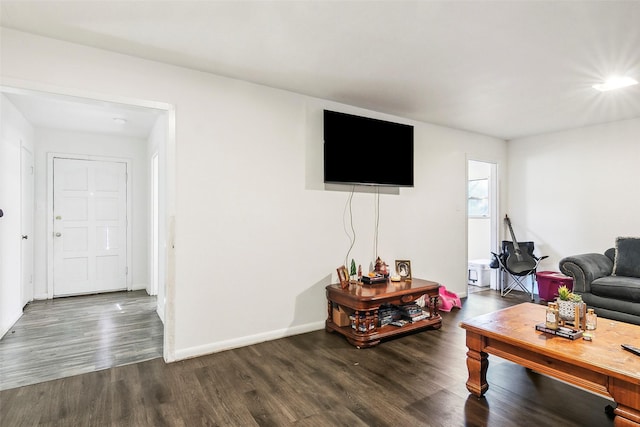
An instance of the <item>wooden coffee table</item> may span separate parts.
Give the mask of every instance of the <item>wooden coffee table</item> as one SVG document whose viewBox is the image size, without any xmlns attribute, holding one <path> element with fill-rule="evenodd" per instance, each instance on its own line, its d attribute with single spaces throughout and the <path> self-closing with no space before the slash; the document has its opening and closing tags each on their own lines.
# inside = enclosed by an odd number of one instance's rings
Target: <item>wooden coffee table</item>
<svg viewBox="0 0 640 427">
<path fill-rule="evenodd" d="M 483 396 L 489 388 L 486 379 L 488 364 L 488 354 L 495 355 L 536 371 L 614 400 L 617 404 L 614 423 L 616 427 L 631 426 L 640 427 L 640 357 L 622 349 L 621 344 L 626 343 L 640 348 L 640 326 L 599 318 L 592 342 L 579 339 L 574 341 L 536 331 L 535 325 L 545 320 L 545 306 L 528 303 L 518 305 L 463 321 L 460 326 L 466 330 L 467 362 L 469 376 L 466 386 L 471 393 L 479 397 Z"/>
</svg>

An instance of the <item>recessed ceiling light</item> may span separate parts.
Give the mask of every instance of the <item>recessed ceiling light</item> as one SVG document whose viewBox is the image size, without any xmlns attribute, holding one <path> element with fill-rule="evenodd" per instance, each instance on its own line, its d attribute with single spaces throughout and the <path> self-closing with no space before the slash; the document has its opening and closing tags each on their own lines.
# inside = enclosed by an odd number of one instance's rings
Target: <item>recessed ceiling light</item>
<svg viewBox="0 0 640 427">
<path fill-rule="evenodd" d="M 608 91 L 621 88 L 638 84 L 638 81 L 632 78 L 623 76 L 614 76 L 607 79 L 604 83 L 598 84 L 593 85 L 592 87 L 597 90 L 602 91 Z"/>
<path fill-rule="evenodd" d="M 123 125 L 127 123 L 127 120 L 123 118 L 119 117 L 114 117 L 113 120 L 116 124 Z"/>
</svg>

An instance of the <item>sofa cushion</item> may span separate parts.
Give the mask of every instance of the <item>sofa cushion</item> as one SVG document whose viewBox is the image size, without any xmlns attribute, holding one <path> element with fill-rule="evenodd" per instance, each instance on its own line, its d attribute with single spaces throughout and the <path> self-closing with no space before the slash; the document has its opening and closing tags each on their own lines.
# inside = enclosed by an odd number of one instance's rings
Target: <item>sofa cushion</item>
<svg viewBox="0 0 640 427">
<path fill-rule="evenodd" d="M 612 274 L 616 276 L 624 276 L 640 278 L 640 238 L 618 237 L 616 240 L 614 265 Z"/>
<path fill-rule="evenodd" d="M 640 278 L 636 278 L 619 276 L 607 276 L 594 280 L 591 284 L 591 293 L 598 296 L 608 298 L 612 298 L 640 303 Z"/>
</svg>

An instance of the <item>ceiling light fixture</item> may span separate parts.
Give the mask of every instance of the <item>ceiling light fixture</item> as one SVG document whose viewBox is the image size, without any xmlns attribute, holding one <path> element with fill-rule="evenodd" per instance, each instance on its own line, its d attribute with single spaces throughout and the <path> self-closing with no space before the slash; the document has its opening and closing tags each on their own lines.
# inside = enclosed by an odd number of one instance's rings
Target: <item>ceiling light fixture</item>
<svg viewBox="0 0 640 427">
<path fill-rule="evenodd" d="M 127 120 L 123 118 L 119 117 L 114 117 L 113 120 L 116 124 L 123 125 L 127 123 Z"/>
<path fill-rule="evenodd" d="M 638 84 L 638 81 L 632 78 L 624 76 L 613 76 L 609 78 L 604 82 L 605 83 L 597 84 L 591 86 L 595 89 L 603 92 L 621 88 Z"/>
</svg>

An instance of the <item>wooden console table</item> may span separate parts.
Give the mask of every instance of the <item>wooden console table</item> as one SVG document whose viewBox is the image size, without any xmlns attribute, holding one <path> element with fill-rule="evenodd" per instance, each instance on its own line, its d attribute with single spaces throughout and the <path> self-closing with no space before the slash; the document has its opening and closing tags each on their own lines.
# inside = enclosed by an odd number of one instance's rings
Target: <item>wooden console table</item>
<svg viewBox="0 0 640 427">
<path fill-rule="evenodd" d="M 372 285 L 352 284 L 346 289 L 342 289 L 339 284 L 333 284 L 326 287 L 326 292 L 328 303 L 328 317 L 326 321 L 326 331 L 331 332 L 336 332 L 344 336 L 353 345 L 359 348 L 376 346 L 383 339 L 424 329 L 439 329 L 443 322 L 437 310 L 440 284 L 434 282 L 415 278 L 410 281 L 393 282 L 389 281 Z M 411 303 L 424 294 L 429 313 L 429 318 L 399 327 L 391 325 L 378 326 L 378 311 L 381 306 L 387 304 L 399 305 Z M 339 326 L 333 320 L 333 309 L 337 305 L 347 309 L 354 314 L 357 322 L 355 330 L 351 325 Z M 361 326 L 367 332 L 359 332 Z"/>
</svg>

